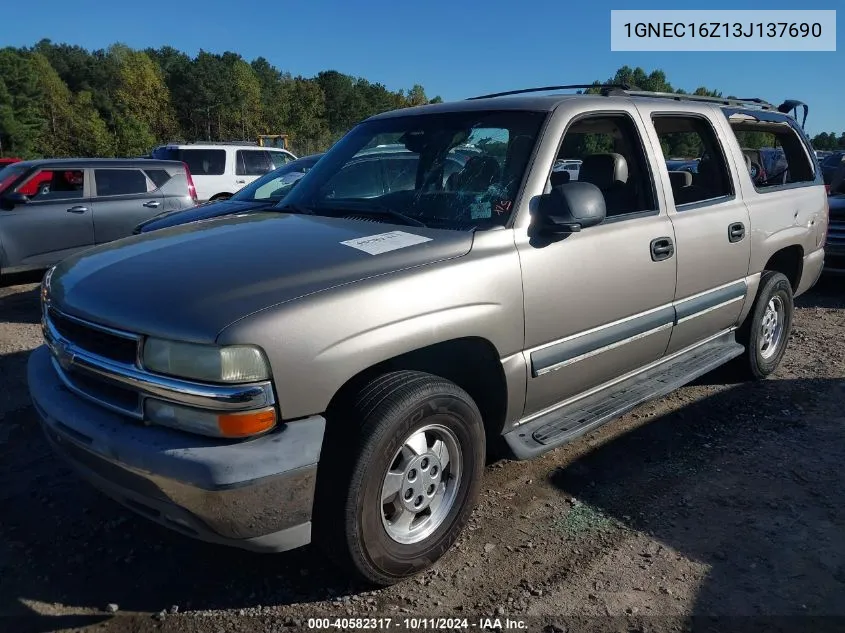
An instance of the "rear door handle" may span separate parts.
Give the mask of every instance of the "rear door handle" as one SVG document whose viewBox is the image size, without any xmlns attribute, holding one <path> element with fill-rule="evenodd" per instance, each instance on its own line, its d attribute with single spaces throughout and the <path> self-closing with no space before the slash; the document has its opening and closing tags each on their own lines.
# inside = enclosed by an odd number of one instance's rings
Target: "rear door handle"
<svg viewBox="0 0 845 633">
<path fill-rule="evenodd" d="M 77 205 L 67 209 L 66 211 L 70 213 L 80 214 L 88 212 L 89 210 L 86 206 Z"/>
<path fill-rule="evenodd" d="M 668 259 L 672 257 L 674 253 L 674 247 L 673 240 L 669 237 L 661 237 L 651 241 L 650 245 L 651 257 L 653 261 L 660 261 Z"/>
<path fill-rule="evenodd" d="M 739 222 L 733 223 L 728 227 L 728 232 L 729 242 L 733 242 L 732 243 L 741 241 L 744 237 L 745 233 L 745 228 L 743 223 Z"/>
<path fill-rule="evenodd" d="M 158 201 L 149 201 L 143 204 L 143 206 L 147 208 L 157 208 L 162 204 Z"/>
</svg>

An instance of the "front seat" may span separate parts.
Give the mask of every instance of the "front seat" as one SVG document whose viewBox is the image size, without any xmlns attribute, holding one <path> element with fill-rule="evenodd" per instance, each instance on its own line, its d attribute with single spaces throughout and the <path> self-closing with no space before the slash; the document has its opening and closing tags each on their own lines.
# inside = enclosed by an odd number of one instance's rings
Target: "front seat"
<svg viewBox="0 0 845 633">
<path fill-rule="evenodd" d="M 632 193 L 628 184 L 629 175 L 627 161 L 623 155 L 616 153 L 604 153 L 585 156 L 581 165 L 579 175 L 579 181 L 588 182 L 598 187 L 604 193 L 607 215 L 626 213 L 635 210 L 635 205 L 632 199 Z"/>
</svg>

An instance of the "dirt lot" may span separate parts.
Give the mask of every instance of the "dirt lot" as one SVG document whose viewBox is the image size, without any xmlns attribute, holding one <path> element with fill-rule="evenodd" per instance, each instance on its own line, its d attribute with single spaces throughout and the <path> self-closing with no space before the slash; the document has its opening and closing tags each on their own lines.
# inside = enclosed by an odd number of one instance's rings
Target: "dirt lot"
<svg viewBox="0 0 845 633">
<path fill-rule="evenodd" d="M 0 631 L 99 630 L 249 631 L 305 629 L 313 616 L 468 617 L 510 618 L 538 631 L 613 630 L 747 630 L 754 624 L 772 630 L 845 630 L 845 290 L 841 280 L 825 280 L 799 302 L 789 351 L 775 378 L 756 384 L 726 384 L 720 375 L 710 376 L 534 462 L 500 462 L 487 468 L 480 506 L 459 545 L 425 576 L 379 592 L 350 585 L 313 549 L 266 557 L 190 541 L 131 514 L 80 482 L 49 451 L 38 430 L 26 391 L 25 364 L 28 352 L 40 343 L 36 285 L 0 288 Z M 120 607 L 114 616 L 106 611 L 109 603 Z M 695 616 L 734 616 L 720 621 Z"/>
</svg>

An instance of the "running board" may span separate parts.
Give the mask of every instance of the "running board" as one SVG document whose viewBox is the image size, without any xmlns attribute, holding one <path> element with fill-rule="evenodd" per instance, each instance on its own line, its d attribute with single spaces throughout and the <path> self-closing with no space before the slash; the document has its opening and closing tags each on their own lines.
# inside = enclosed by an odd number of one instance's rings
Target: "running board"
<svg viewBox="0 0 845 633">
<path fill-rule="evenodd" d="M 545 414 L 518 426 L 503 436 L 517 459 L 529 459 L 553 449 L 622 415 L 644 402 L 666 395 L 742 354 L 745 348 L 735 341 L 734 333 L 730 333 L 718 339 L 599 392 Z"/>
</svg>

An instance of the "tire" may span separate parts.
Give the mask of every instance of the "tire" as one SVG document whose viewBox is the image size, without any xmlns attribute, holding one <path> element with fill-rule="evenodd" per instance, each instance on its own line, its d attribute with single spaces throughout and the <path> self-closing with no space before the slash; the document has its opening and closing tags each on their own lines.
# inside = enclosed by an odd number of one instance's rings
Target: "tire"
<svg viewBox="0 0 845 633">
<path fill-rule="evenodd" d="M 433 375 L 414 371 L 395 371 L 377 377 L 357 392 L 341 420 L 332 420 L 321 457 L 315 506 L 315 541 L 333 561 L 367 582 L 382 586 L 391 585 L 425 570 L 450 549 L 469 518 L 478 496 L 485 457 L 485 433 L 481 415 L 472 398 L 455 384 Z M 388 472 L 396 494 L 391 494 L 386 490 Z M 438 460 L 448 454 L 448 464 Z"/>
<path fill-rule="evenodd" d="M 738 332 L 737 340 L 746 347 L 744 354 L 738 358 L 736 366 L 746 378 L 757 380 L 765 378 L 775 371 L 784 356 L 791 330 L 794 310 L 792 286 L 786 276 L 776 271 L 763 271 L 756 299 L 751 311 Z"/>
</svg>

